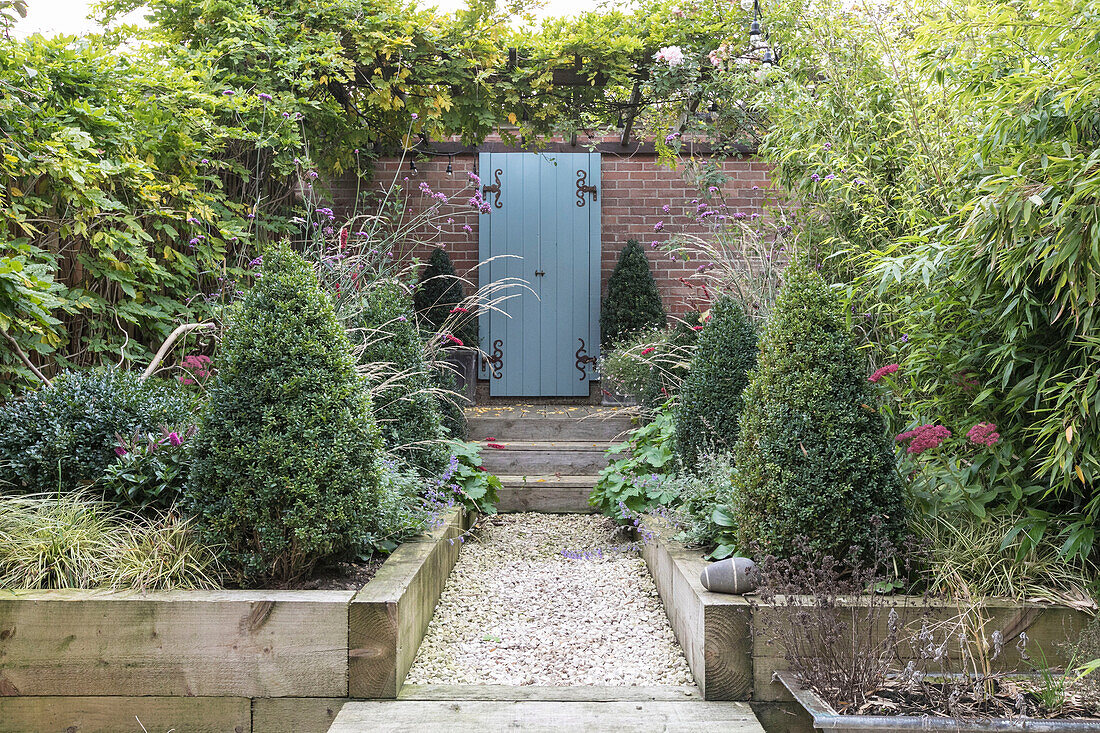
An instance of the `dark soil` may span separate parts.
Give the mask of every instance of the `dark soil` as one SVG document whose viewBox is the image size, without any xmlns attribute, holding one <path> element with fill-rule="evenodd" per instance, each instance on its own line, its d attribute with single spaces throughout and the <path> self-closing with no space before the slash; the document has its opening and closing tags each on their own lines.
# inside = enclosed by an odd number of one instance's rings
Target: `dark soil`
<svg viewBox="0 0 1100 733">
<path fill-rule="evenodd" d="M 353 563 L 343 562 L 320 568 L 308 578 L 281 586 L 282 589 L 303 590 L 359 590 L 367 584 L 374 576 L 384 561 L 385 556 L 375 555 L 366 561 Z"/>
<path fill-rule="evenodd" d="M 968 719 L 999 718 L 1019 718 L 1100 720 L 1100 692 L 1096 685 L 1075 681 L 1072 676 L 1054 678 L 1062 687 L 1047 686 L 1039 678 L 998 678 L 989 681 L 990 694 L 981 694 L 983 689 L 972 685 L 937 682 L 914 683 L 894 681 L 876 691 L 861 705 L 838 703 L 838 712 L 851 715 L 888 715 L 950 717 Z"/>
</svg>

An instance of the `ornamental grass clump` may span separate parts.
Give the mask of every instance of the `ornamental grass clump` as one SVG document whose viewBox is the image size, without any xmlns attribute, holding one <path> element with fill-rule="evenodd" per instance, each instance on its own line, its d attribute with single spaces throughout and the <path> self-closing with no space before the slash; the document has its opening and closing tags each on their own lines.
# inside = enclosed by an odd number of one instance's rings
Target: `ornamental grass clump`
<svg viewBox="0 0 1100 733">
<path fill-rule="evenodd" d="M 664 403 L 678 396 L 687 374 L 701 327 L 699 313 L 689 313 L 677 320 L 675 325 L 667 329 L 649 328 L 635 332 L 604 352 L 600 362 L 601 379 L 617 392 L 634 397 L 647 410 L 659 410 Z"/>
<path fill-rule="evenodd" d="M 386 447 L 427 474 L 434 475 L 442 470 L 447 458 L 442 447 L 442 417 L 432 374 L 425 357 L 425 348 L 416 325 L 411 299 L 401 284 L 394 280 L 382 280 L 375 283 L 365 292 L 362 307 L 355 319 L 352 338 L 357 342 L 358 359 L 368 377 L 376 419 Z"/>
<path fill-rule="evenodd" d="M 749 371 L 755 366 L 757 354 L 757 336 L 754 328 L 737 301 L 727 296 L 719 299 L 711 309 L 709 318 L 701 330 L 687 376 L 684 381 L 676 418 L 675 447 L 678 456 L 685 469 L 694 470 L 705 453 L 730 452 L 737 439 L 743 404 L 742 393 L 747 385 Z"/>
<path fill-rule="evenodd" d="M 666 324 L 666 315 L 657 285 L 652 274 L 645 252 L 637 240 L 632 239 L 627 242 L 609 279 L 607 295 L 602 304 L 600 320 L 602 346 L 607 346 L 618 342 L 629 335 L 651 327 L 664 328 Z"/>
<path fill-rule="evenodd" d="M 800 536 L 808 538 L 810 549 L 842 558 L 852 546 L 869 550 L 876 535 L 900 546 L 906 523 L 906 505 L 884 419 L 874 407 L 875 399 L 865 373 L 865 362 L 855 348 L 835 295 L 817 273 L 800 262 L 787 268 L 785 282 L 760 345 L 759 362 L 742 397 L 745 405 L 734 455 L 737 466 L 732 506 L 740 546 L 783 557 L 791 555 Z"/>
<path fill-rule="evenodd" d="M 308 573 L 318 562 L 362 547 L 374 526 L 378 500 L 380 438 L 372 414 L 369 394 L 355 368 L 355 360 L 345 331 L 337 321 L 331 301 L 304 260 L 284 245 L 265 254 L 262 275 L 232 316 L 217 362 L 217 374 L 209 386 L 209 403 L 192 446 L 193 465 L 183 507 L 194 515 L 203 540 L 222 545 L 222 557 L 235 582 L 243 584 L 292 581 Z"/>
<path fill-rule="evenodd" d="M 80 492 L 0 497 L 0 589 L 121 588 L 138 590 L 216 588 L 220 570 L 214 550 L 200 542 L 190 523 L 170 514 L 139 516 Z"/>
</svg>

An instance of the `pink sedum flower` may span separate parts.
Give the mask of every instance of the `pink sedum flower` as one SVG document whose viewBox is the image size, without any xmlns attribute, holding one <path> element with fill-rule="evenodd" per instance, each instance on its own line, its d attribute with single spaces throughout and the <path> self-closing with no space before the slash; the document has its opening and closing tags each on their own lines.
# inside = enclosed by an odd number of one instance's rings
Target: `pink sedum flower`
<svg viewBox="0 0 1100 733">
<path fill-rule="evenodd" d="M 997 428 L 995 424 L 987 422 L 982 422 L 973 426 L 966 434 L 967 439 L 972 443 L 987 447 L 991 447 L 999 442 L 1001 436 L 996 432 Z"/>
<path fill-rule="evenodd" d="M 909 442 L 907 453 L 911 455 L 919 455 L 927 450 L 938 447 L 945 440 L 951 436 L 951 431 L 944 426 L 936 424 L 924 424 L 911 431 L 904 432 L 895 437 L 898 442 Z"/>
</svg>

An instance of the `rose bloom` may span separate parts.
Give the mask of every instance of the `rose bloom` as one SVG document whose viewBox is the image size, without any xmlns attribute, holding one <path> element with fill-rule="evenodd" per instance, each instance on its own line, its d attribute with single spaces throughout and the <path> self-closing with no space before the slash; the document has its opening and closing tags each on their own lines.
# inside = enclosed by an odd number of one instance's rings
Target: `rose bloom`
<svg viewBox="0 0 1100 733">
<path fill-rule="evenodd" d="M 660 49 L 654 56 L 655 61 L 664 61 L 671 67 L 680 66 L 684 61 L 684 55 L 682 49 L 678 46 L 668 46 Z"/>
</svg>

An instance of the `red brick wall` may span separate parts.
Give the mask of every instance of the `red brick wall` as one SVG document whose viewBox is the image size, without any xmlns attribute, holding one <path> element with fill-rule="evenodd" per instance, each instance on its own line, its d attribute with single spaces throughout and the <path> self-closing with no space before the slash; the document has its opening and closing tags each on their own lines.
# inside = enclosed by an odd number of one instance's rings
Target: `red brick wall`
<svg viewBox="0 0 1100 733">
<path fill-rule="evenodd" d="M 602 184 L 598 199 L 602 208 L 602 252 L 604 292 L 622 246 L 633 237 L 644 244 L 667 307 L 673 314 L 686 311 L 689 290 L 678 281 L 694 272 L 695 265 L 672 260 L 659 249 L 652 249 L 650 243 L 667 241 L 677 233 L 705 234 L 709 227 L 698 219 L 695 201 L 700 192 L 686 180 L 683 172 L 658 165 L 654 155 L 618 156 L 605 153 L 602 157 Z M 445 246 L 459 274 L 467 274 L 478 262 L 478 214 L 468 201 L 474 190 L 467 174 L 476 170 L 477 156 L 457 155 L 452 158 L 441 156 L 416 161 L 416 171 L 411 170 L 407 160 L 385 159 L 377 162 L 372 183 L 364 188 L 376 193 L 395 180 L 410 192 L 410 216 L 435 201 L 418 189 L 424 182 L 432 192 L 448 196 L 438 227 L 421 227 L 415 234 L 423 243 L 412 253 L 424 259 L 433 247 Z M 724 161 L 723 166 L 730 179 L 718 196 L 728 213 L 763 214 L 770 186 L 768 164 L 751 158 Z M 351 211 L 357 190 L 353 181 L 338 182 L 333 193 L 338 211 Z M 661 232 L 653 231 L 658 222 L 665 223 Z M 445 173 L 450 162 L 453 174 Z M 671 212 L 662 211 L 666 204 Z"/>
</svg>

